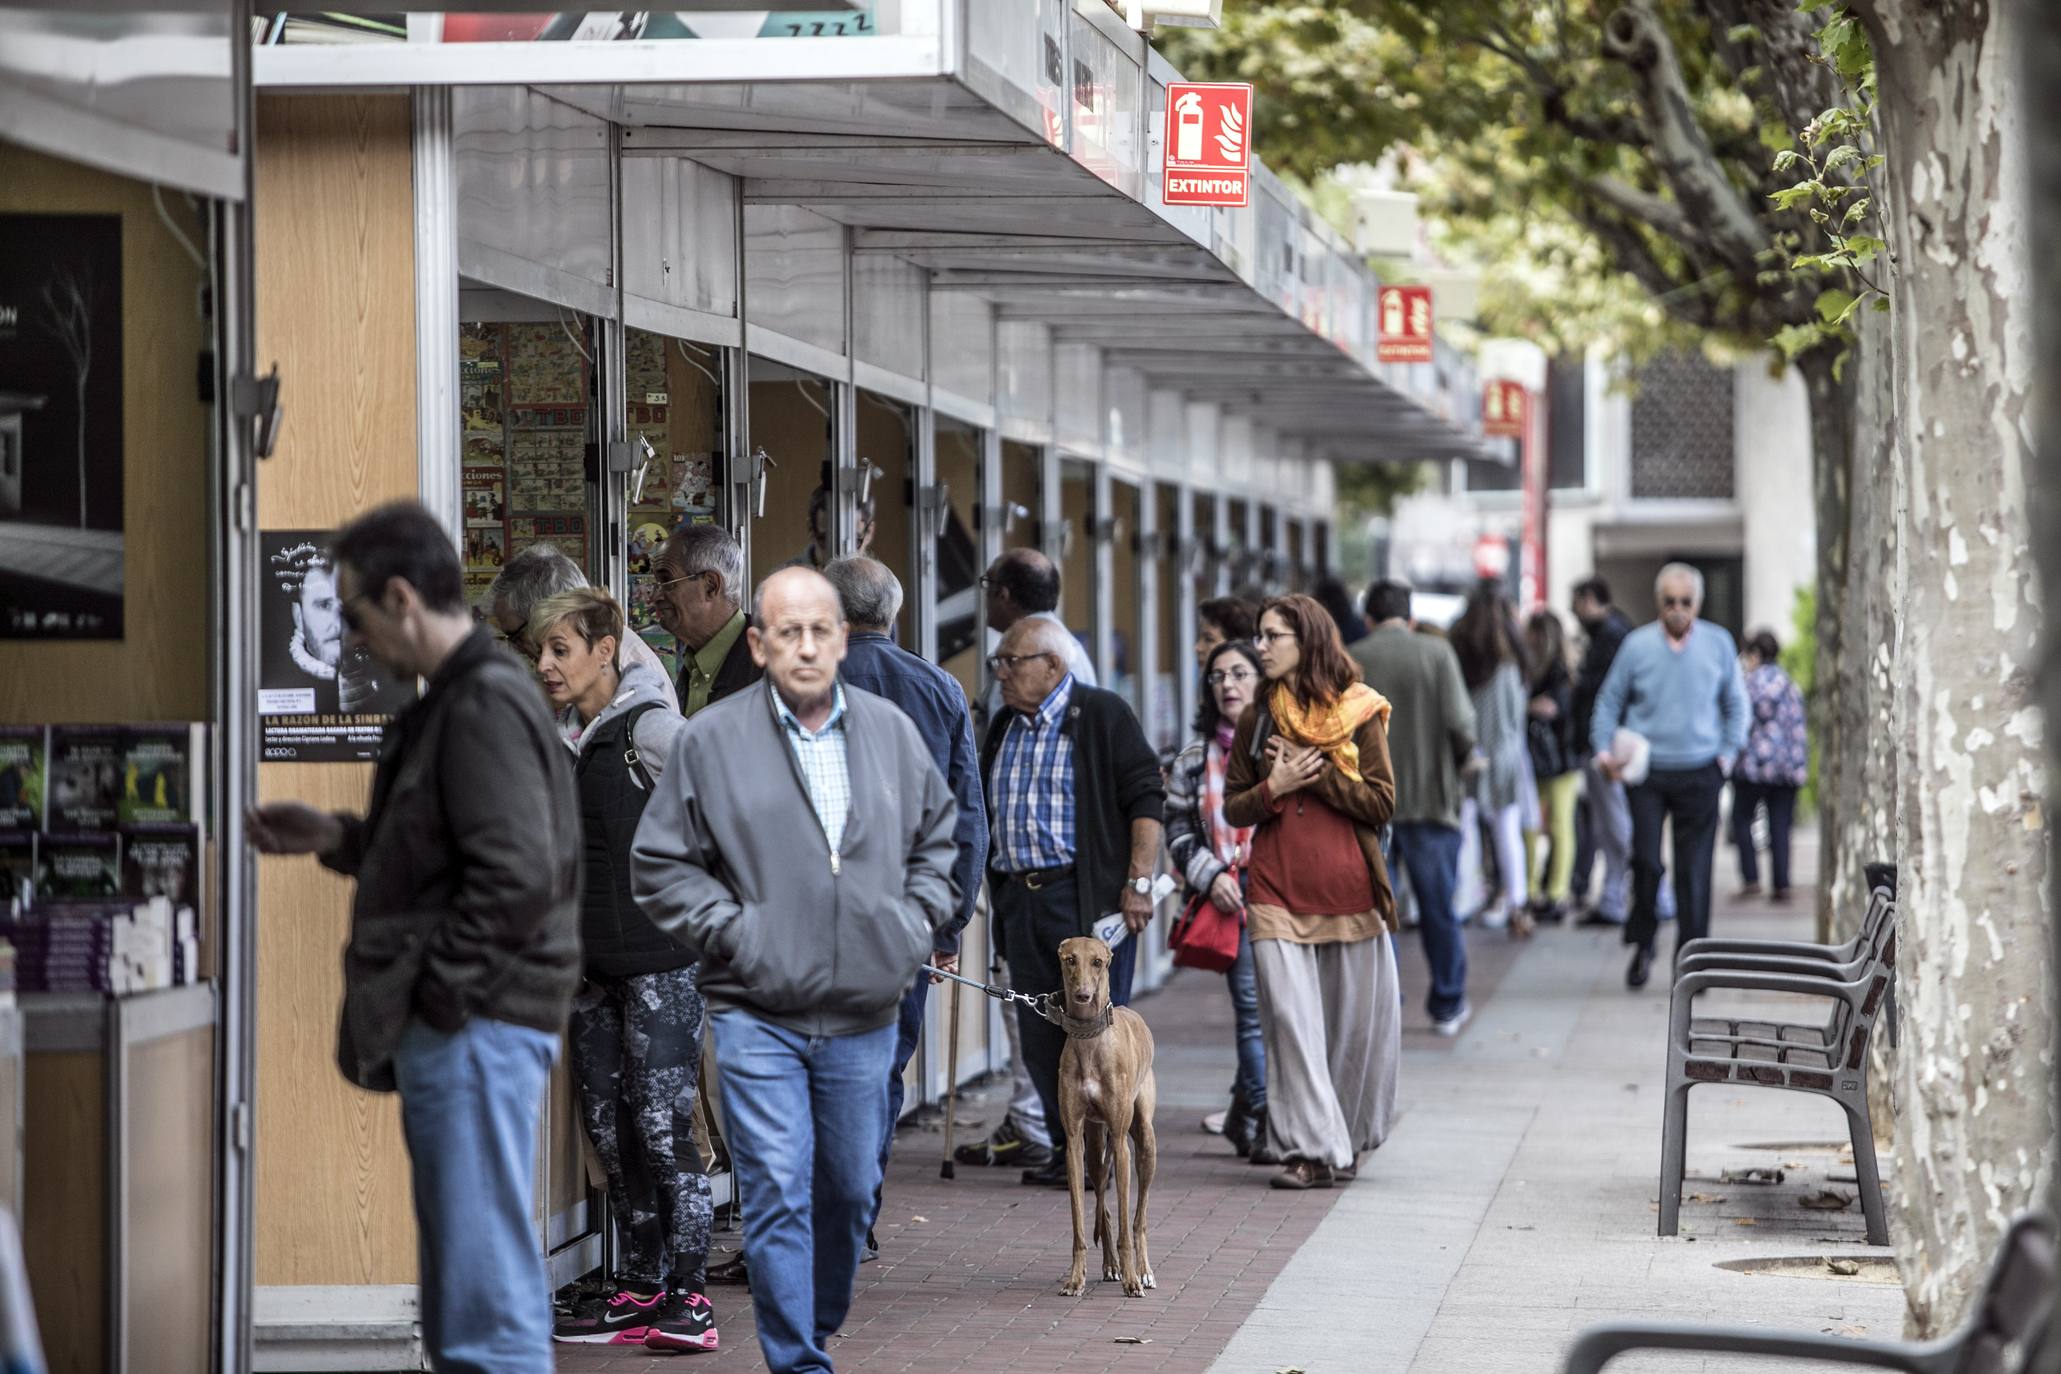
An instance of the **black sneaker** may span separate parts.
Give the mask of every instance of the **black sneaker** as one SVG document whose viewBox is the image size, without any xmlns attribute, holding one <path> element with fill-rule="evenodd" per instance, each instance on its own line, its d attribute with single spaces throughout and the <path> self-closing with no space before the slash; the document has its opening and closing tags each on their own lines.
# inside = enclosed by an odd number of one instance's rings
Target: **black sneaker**
<svg viewBox="0 0 2061 1374">
<path fill-rule="evenodd" d="M 1006 1117 L 988 1139 L 974 1144 L 960 1146 L 953 1152 L 956 1163 L 979 1167 L 987 1166 L 1033 1168 L 1049 1163 L 1053 1157 L 1050 1148 L 1027 1139 L 1019 1131 L 1012 1117 Z"/>
<path fill-rule="evenodd" d="M 608 1297 L 580 1307 L 554 1324 L 553 1340 L 562 1343 L 581 1344 L 642 1345 L 653 1321 L 665 1305 L 666 1296 L 662 1291 L 648 1295 L 623 1288 Z"/>
<path fill-rule="evenodd" d="M 646 1349 L 671 1352 L 694 1351 L 713 1351 L 718 1348 L 719 1339 L 712 1306 L 700 1292 L 683 1295 L 671 1295 L 646 1331 L 643 1342 Z"/>
</svg>

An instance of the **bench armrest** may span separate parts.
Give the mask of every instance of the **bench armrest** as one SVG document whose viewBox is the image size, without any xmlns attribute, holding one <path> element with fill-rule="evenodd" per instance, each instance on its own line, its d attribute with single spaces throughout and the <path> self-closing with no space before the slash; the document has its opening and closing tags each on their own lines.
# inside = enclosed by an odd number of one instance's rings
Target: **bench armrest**
<svg viewBox="0 0 2061 1374">
<path fill-rule="evenodd" d="M 1674 1350 L 1828 1362 L 1903 1371 L 1907 1374 L 1945 1374 L 1948 1368 L 1938 1347 L 1855 1340 L 1821 1334 L 1712 1327 L 1680 1327 L 1640 1321 L 1597 1325 L 1580 1333 L 1563 1366 L 1563 1374 L 1597 1374 L 1616 1356 L 1638 1350 Z"/>
</svg>

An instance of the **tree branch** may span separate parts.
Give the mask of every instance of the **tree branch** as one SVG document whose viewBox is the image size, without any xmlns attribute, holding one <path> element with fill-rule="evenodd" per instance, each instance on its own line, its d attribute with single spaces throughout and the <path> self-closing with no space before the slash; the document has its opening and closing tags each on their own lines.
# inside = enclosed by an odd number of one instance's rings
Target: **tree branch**
<svg viewBox="0 0 2061 1374">
<path fill-rule="evenodd" d="M 1757 270 L 1759 254 L 1768 247 L 1768 230 L 1730 181 L 1694 111 L 1674 45 L 1646 0 L 1631 0 L 1612 14 L 1605 25 L 1604 50 L 1638 76 L 1642 102 L 1650 128 L 1652 154 L 1684 212 L 1699 226 L 1738 279 L 1750 281 Z"/>
<path fill-rule="evenodd" d="M 1698 244 L 1703 245 L 1703 256 L 1723 256 L 1704 237 L 1699 228 L 1691 223 L 1679 205 L 1632 186 L 1615 177 L 1601 176 L 1586 180 L 1584 184 L 1591 193 L 1625 215 L 1641 222 L 1662 235 L 1685 245 Z"/>
</svg>

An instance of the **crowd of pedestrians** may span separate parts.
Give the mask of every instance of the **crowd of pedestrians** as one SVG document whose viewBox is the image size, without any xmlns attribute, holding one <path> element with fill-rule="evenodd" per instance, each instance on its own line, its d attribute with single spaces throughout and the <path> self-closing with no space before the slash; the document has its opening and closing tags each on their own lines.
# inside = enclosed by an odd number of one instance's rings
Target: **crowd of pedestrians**
<svg viewBox="0 0 2061 1374">
<path fill-rule="evenodd" d="M 1060 570 L 1034 550 L 1006 552 L 980 578 L 994 642 L 987 702 L 893 639 L 904 591 L 892 570 L 867 555 L 797 560 L 747 589 L 738 542 L 718 526 L 682 526 L 655 555 L 659 621 L 681 646 L 676 677 L 626 624 L 622 607 L 555 548 L 527 549 L 504 564 L 475 622 L 455 549 L 427 510 L 407 502 L 370 511 L 336 538 L 337 594 L 348 636 L 421 693 L 389 726 L 363 816 L 274 801 L 249 814 L 252 843 L 266 854 L 310 854 L 356 881 L 337 1059 L 352 1083 L 400 1095 L 420 1239 L 423 1336 L 440 1371 L 548 1371 L 552 1340 L 684 1351 L 718 1347 L 711 1283 L 748 1279 L 760 1346 L 773 1371 L 824 1371 L 874 1237 L 903 1086 L 935 979 L 959 970 L 961 932 L 980 921 L 995 959 L 985 977 L 1033 993 L 1059 987 L 1058 945 L 1120 912 L 1109 996 L 1127 1004 L 1162 867 L 1216 918 L 1234 1027 L 1228 1107 L 1207 1122 L 1286 1190 L 1347 1184 L 1395 1117 L 1403 1017 L 1396 940 L 1410 911 L 1431 977 L 1424 1015 L 1448 1037 L 1468 1023 L 1466 923 L 1521 935 L 1568 918 L 1598 855 L 1605 873 L 1585 920 L 1623 925 L 1634 988 L 1649 978 L 1659 924 L 1673 911 L 1682 941 L 1708 930 L 1713 852 L 1727 774 L 1743 890 L 1754 893 L 1763 812 L 1774 901 L 1788 896 L 1790 823 L 1809 766 L 1801 697 L 1765 631 L 1739 656 L 1727 631 L 1701 617 L 1701 574 L 1671 563 L 1657 580 L 1655 621 L 1634 631 L 1597 578 L 1576 588 L 1580 664 L 1550 608 L 1523 620 L 1493 583 L 1476 588 L 1448 633 L 1417 621 L 1408 584 L 1378 580 L 1356 606 L 1347 590 L 1202 603 L 1194 655 L 1202 691 L 1192 740 L 1171 759 L 1157 757 L 1125 698 L 1097 687 L 1088 655 L 1060 618 Z M 562 1043 L 618 1241 L 607 1293 L 555 1312 L 533 1236 L 533 1165 L 545 1079 Z M 1057 1075 L 1067 1032 L 1021 1002 L 1009 1022 L 1017 1078 L 1006 1118 L 958 1161 L 1019 1168 L 1027 1186 L 1067 1186 Z M 743 1255 L 712 1271 L 710 1163 L 727 1158 L 744 1220 Z"/>
</svg>

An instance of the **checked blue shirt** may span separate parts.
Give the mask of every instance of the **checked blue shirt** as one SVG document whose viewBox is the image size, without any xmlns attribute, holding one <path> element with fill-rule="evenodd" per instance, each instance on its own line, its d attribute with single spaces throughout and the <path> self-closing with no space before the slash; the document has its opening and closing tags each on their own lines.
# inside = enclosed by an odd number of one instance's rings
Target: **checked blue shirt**
<svg viewBox="0 0 2061 1374">
<path fill-rule="evenodd" d="M 787 706 L 769 677 L 766 682 L 780 721 L 800 766 L 813 808 L 817 815 L 834 858 L 839 852 L 850 810 L 852 797 L 845 726 L 846 700 L 841 683 L 836 685 L 832 713 L 819 731 L 810 732 Z"/>
<path fill-rule="evenodd" d="M 1062 731 L 1074 684 L 1074 677 L 1068 673 L 1033 714 L 1013 717 L 999 746 L 991 780 L 994 805 L 992 824 L 997 870 L 1016 873 L 1069 866 L 1075 861 L 1075 805 L 1074 744 Z"/>
</svg>

